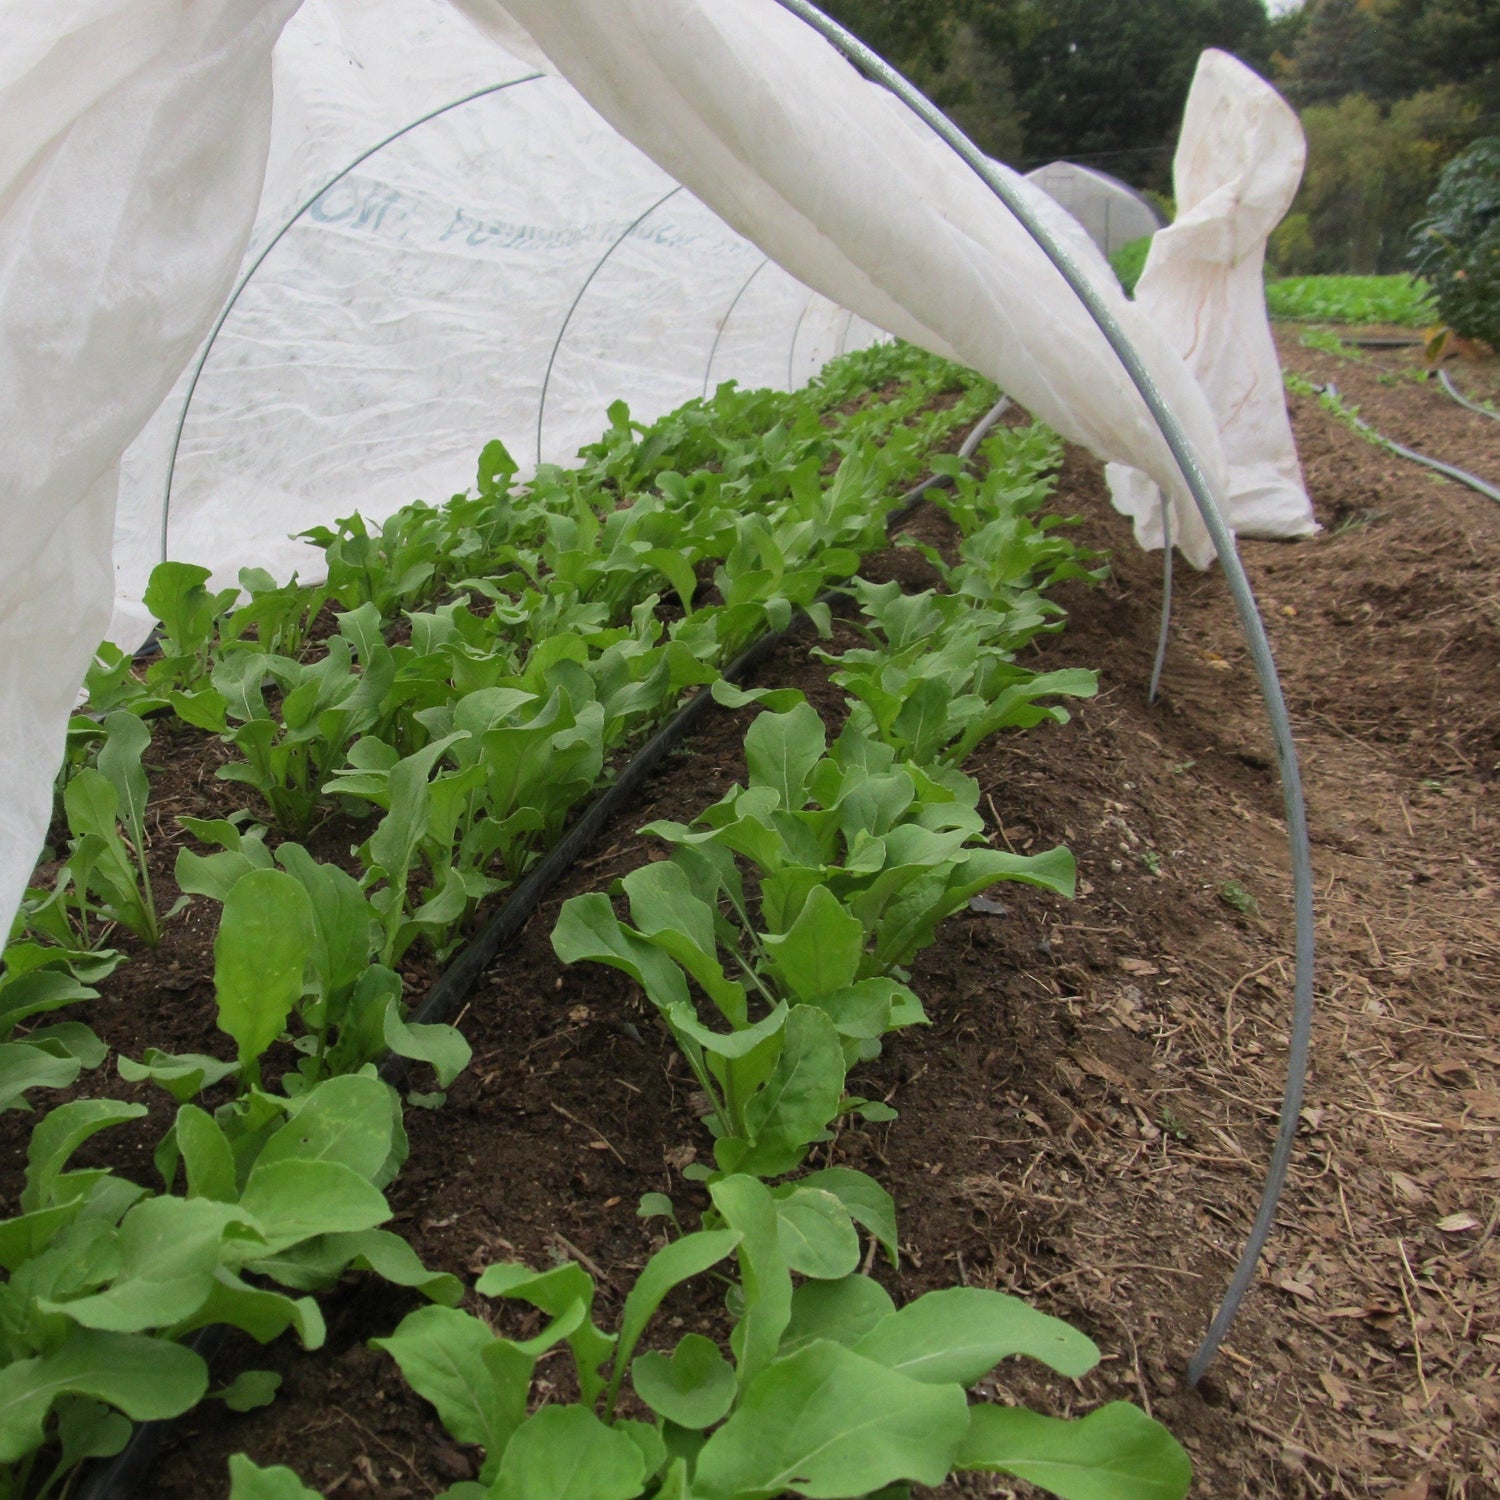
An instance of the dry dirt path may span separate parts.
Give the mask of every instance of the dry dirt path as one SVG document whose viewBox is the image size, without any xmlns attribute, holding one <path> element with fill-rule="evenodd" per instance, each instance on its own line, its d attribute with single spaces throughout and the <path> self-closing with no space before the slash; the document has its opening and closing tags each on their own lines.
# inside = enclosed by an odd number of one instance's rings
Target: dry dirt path
<svg viewBox="0 0 1500 1500">
<path fill-rule="evenodd" d="M 1217 570 L 1182 585 L 1162 703 L 1145 704 L 1159 575 L 1104 503 L 1096 464 L 1071 458 L 1065 490 L 1086 515 L 1083 536 L 1114 551 L 1114 577 L 1101 591 L 1069 598 L 1073 622 L 1047 654 L 1101 668 L 1102 694 L 1066 727 L 990 754 L 988 776 L 1011 837 L 1070 838 L 1085 880 L 1080 900 L 1000 939 L 1011 973 L 928 1041 L 932 1066 L 970 1031 L 996 1088 L 929 1102 L 928 1172 L 952 1179 L 950 1208 L 929 1251 L 979 1274 L 1088 1325 L 1112 1355 L 1086 1392 L 1143 1398 L 1191 1447 L 1201 1496 L 1383 1496 L 1390 1500 L 1471 1500 L 1500 1494 L 1500 808 L 1500 506 L 1367 444 L 1308 397 L 1292 399 L 1294 422 L 1323 534 L 1301 545 L 1245 544 L 1245 559 L 1271 627 L 1306 779 L 1318 888 L 1318 1012 L 1307 1106 L 1282 1219 L 1261 1277 L 1202 1397 L 1182 1392 L 1179 1374 L 1229 1273 L 1255 1205 L 1281 1090 L 1290 999 L 1291 911 L 1280 800 L 1254 679 Z M 1281 336 L 1287 366 L 1338 387 L 1382 432 L 1500 483 L 1500 427 L 1414 380 L 1415 355 L 1387 352 L 1353 363 L 1304 347 L 1291 329 Z M 1466 391 L 1495 396 L 1500 374 L 1494 361 L 1453 371 Z M 918 1161 L 893 1187 L 910 1223 Z M 974 956 L 938 956 L 959 989 Z M 941 1130 L 966 1133 L 939 1161 Z"/>
</svg>

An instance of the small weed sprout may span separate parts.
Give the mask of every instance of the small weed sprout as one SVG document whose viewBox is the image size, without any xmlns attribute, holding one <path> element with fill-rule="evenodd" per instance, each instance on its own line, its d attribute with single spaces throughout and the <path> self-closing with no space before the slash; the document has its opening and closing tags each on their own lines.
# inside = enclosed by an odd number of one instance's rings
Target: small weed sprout
<svg viewBox="0 0 1500 1500">
<path fill-rule="evenodd" d="M 1241 881 L 1231 879 L 1220 885 L 1218 892 L 1219 899 L 1232 908 L 1246 916 L 1258 915 L 1258 901 Z"/>
</svg>

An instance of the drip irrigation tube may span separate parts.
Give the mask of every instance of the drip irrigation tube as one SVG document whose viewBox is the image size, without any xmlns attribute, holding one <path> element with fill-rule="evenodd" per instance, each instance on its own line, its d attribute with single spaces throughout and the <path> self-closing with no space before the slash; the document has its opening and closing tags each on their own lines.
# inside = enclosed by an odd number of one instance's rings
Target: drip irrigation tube
<svg viewBox="0 0 1500 1500">
<path fill-rule="evenodd" d="M 518 936 L 539 905 L 607 825 L 629 805 L 639 788 L 716 705 L 710 690 L 700 690 L 630 759 L 615 781 L 591 802 L 558 843 L 516 885 L 507 899 L 431 986 L 408 1019 L 422 1024 L 452 1021 L 471 990 L 502 949 Z M 130 1500 L 158 1457 L 162 1445 L 181 1417 L 138 1424 L 120 1453 L 82 1473 L 71 1500 Z M 736 682 L 769 657 L 808 617 L 802 610 L 783 630 L 765 633 L 739 653 L 720 673 L 725 680 Z M 886 515 L 886 530 L 892 533 L 917 507 L 928 492 L 952 484 L 948 475 L 932 476 L 905 492 Z M 1009 398 L 1002 396 L 969 433 L 958 454 L 967 461 L 1010 404 Z M 229 1337 L 226 1325 L 215 1325 L 200 1330 L 184 1345 L 210 1363 Z M 379 1069 L 380 1077 L 394 1086 L 405 1080 L 410 1060 L 388 1052 Z M 838 598 L 841 591 L 830 588 L 817 601 L 827 604 Z"/>
<path fill-rule="evenodd" d="M 112 1458 L 97 1460 L 94 1467 L 83 1471 L 76 1486 L 67 1493 L 70 1500 L 128 1500 L 139 1493 L 138 1487 L 155 1462 L 166 1439 L 189 1412 L 179 1417 L 144 1422 L 135 1426 L 124 1448 Z M 209 1365 L 227 1340 L 229 1329 L 224 1325 L 212 1325 L 201 1329 L 184 1342 L 184 1347 L 197 1354 Z"/>
<path fill-rule="evenodd" d="M 1187 1370 L 1188 1383 L 1196 1385 L 1206 1373 L 1250 1285 L 1273 1224 L 1289 1166 L 1304 1093 L 1312 1026 L 1315 936 L 1311 852 L 1298 763 L 1289 718 L 1266 631 L 1234 542 L 1194 448 L 1113 312 L 1062 243 L 1048 229 L 1004 171 L 897 70 L 808 0 L 775 0 L 806 23 L 866 75 L 890 91 L 944 141 L 1002 203 L 1038 245 L 1091 316 L 1144 401 L 1177 464 L 1215 546 L 1247 641 L 1267 709 L 1281 773 L 1293 875 L 1296 936 L 1296 981 L 1287 1074 L 1276 1141 L 1260 1203 L 1245 1246 L 1225 1296 Z"/>
<path fill-rule="evenodd" d="M 1011 404 L 1011 397 L 1002 394 L 997 401 L 968 435 L 958 450 L 959 458 L 966 461 L 972 458 L 979 446 Z M 936 486 L 929 484 L 920 488 L 922 493 Z M 903 503 L 910 503 L 910 494 Z"/>
<path fill-rule="evenodd" d="M 1500 421 L 1500 412 L 1481 405 L 1464 396 L 1457 388 L 1446 370 L 1440 370 L 1438 374 L 1440 383 L 1449 395 L 1462 406 L 1471 411 L 1494 420 Z"/>
<path fill-rule="evenodd" d="M 1348 409 L 1344 408 L 1344 415 L 1359 431 L 1378 444 L 1413 462 L 1420 464 L 1470 488 L 1500 504 L 1500 489 L 1464 470 L 1406 447 L 1384 436 Z M 1337 387 L 1331 382 L 1316 388 L 1338 402 L 1340 397 Z"/>
</svg>

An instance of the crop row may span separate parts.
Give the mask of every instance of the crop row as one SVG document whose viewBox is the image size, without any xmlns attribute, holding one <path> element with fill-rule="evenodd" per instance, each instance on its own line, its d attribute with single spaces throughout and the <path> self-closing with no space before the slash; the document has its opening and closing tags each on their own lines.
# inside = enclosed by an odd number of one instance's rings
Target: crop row
<svg viewBox="0 0 1500 1500">
<path fill-rule="evenodd" d="M 1055 619 L 1047 583 L 1084 570 L 1053 524 L 1032 518 L 1043 495 L 1035 434 L 981 483 L 956 470 L 948 505 L 965 538 L 946 593 L 852 584 L 869 644 L 832 660 L 855 716 L 831 748 L 819 719 L 784 695 L 743 694 L 716 682 L 722 661 L 829 586 L 885 542 L 881 510 L 944 430 L 977 414 L 990 393 L 971 387 L 941 417 L 919 416 L 952 375 L 896 350 L 854 360 L 800 399 L 725 389 L 646 430 L 612 408 L 610 430 L 576 468 L 514 485 L 514 468 L 498 443 L 481 460 L 477 495 L 408 509 L 372 532 L 357 517 L 309 536 L 326 551 L 328 581 L 311 589 L 247 572 L 240 592 L 205 589 L 206 574 L 163 565 L 146 601 L 162 621 L 162 653 L 144 672 L 105 652 L 91 679 L 92 713 L 76 720 L 60 796 L 69 852 L 26 904 L 0 978 L 5 1103 L 71 1083 L 105 1048 L 79 1022 L 32 1019 L 91 996 L 121 955 L 103 947 L 116 928 L 159 938 L 147 855 L 144 761 L 154 715 L 169 714 L 231 748 L 220 777 L 254 789 L 253 812 L 184 822 L 209 853 L 178 851 L 176 883 L 218 903 L 214 997 L 233 1058 L 149 1051 L 120 1072 L 165 1088 L 179 1106 L 155 1156 L 166 1191 L 150 1193 L 110 1171 L 70 1167 L 86 1139 L 146 1112 L 123 1102 L 77 1098 L 50 1111 L 32 1134 L 21 1216 L 0 1224 L 6 1368 L 0 1372 L 0 1456 L 12 1495 L 47 1493 L 83 1459 L 117 1451 L 128 1419 L 173 1415 L 203 1397 L 207 1378 L 193 1329 L 229 1323 L 264 1341 L 293 1328 L 309 1347 L 322 1341 L 316 1299 L 346 1268 L 368 1269 L 430 1300 L 385 1345 L 459 1440 L 486 1446 L 470 1496 L 861 1494 L 959 1462 L 982 1468 L 1024 1416 L 1023 1443 L 1146 1444 L 1159 1468 L 1160 1430 L 1129 1409 L 1108 1408 L 1065 1436 L 1041 1418 L 967 1407 L 979 1355 L 1031 1351 L 1072 1374 L 1098 1356 L 1072 1332 L 990 1292 L 932 1294 L 900 1313 L 858 1274 L 858 1224 L 895 1251 L 894 1206 L 874 1181 L 838 1169 L 770 1185 L 795 1170 L 841 1114 L 883 1107 L 848 1096 L 846 1070 L 890 1031 L 923 1019 L 904 968 L 941 919 L 997 878 L 1068 888 L 1065 850 L 1028 861 L 982 845 L 976 789 L 952 766 L 985 734 L 1061 711 L 1039 700 L 1092 690 L 1086 673 L 1035 675 L 1014 654 Z M 469 1050 L 457 1030 L 407 1020 L 401 962 L 416 943 L 442 958 L 481 902 L 515 881 L 620 756 L 693 689 L 742 703 L 769 696 L 745 787 L 689 827 L 656 829 L 673 851 L 625 881 L 629 926 L 602 895 L 568 906 L 554 936 L 563 957 L 626 967 L 653 1001 L 712 1101 L 716 1169 L 702 1226 L 659 1252 L 630 1296 L 617 1336 L 594 1326 L 589 1277 L 493 1267 L 479 1294 L 521 1298 L 552 1320 L 542 1335 L 517 1345 L 457 1308 L 463 1289 L 379 1226 L 391 1217 L 383 1193 L 406 1155 L 399 1097 L 374 1072 L 385 1050 L 432 1065 L 440 1089 L 463 1069 Z M 651 1313 L 674 1284 L 734 1258 L 732 1367 L 714 1345 L 630 1362 Z M 832 1490 L 797 1467 L 765 1470 L 769 1450 L 745 1434 L 807 1432 L 810 1382 L 837 1391 L 818 1444 L 832 1455 L 873 1442 L 838 1425 L 856 1411 L 893 1413 L 873 1480 L 850 1450 Z M 532 1368 L 550 1348 L 572 1349 L 582 1402 L 525 1416 Z M 365 835 L 347 866 L 318 861 L 298 839 L 342 818 Z M 307 1494 L 291 1475 L 235 1460 L 236 1494 Z M 616 1418 L 628 1372 L 655 1425 Z M 253 1373 L 225 1393 L 233 1404 L 265 1399 Z M 855 403 L 855 383 L 886 380 L 885 399 Z M 995 1330 L 964 1357 L 959 1327 Z"/>
<path fill-rule="evenodd" d="M 883 541 L 880 516 L 886 494 L 914 474 L 924 452 L 945 429 L 977 415 L 989 392 L 968 388 L 942 419 L 912 418 L 952 376 L 883 351 L 866 357 L 870 377 L 895 392 L 828 423 L 826 413 L 848 402 L 849 371 L 795 400 L 726 388 L 642 431 L 616 406 L 610 431 L 576 470 L 545 469 L 523 490 L 512 485 L 513 466 L 497 443 L 482 456 L 477 495 L 410 507 L 373 533 L 358 515 L 313 535 L 329 562 L 327 581 L 311 588 L 245 569 L 241 589 L 210 593 L 205 569 L 175 562 L 157 568 L 145 601 L 162 622 L 160 655 L 146 670 L 107 646 L 88 681 L 90 712 L 78 715 L 61 779 L 59 843 L 50 889 L 33 890 L 24 905 L 0 981 L 0 1014 L 14 1024 L 89 996 L 122 957 L 104 946 L 108 932 L 132 932 L 148 948 L 162 932 L 148 864 L 148 781 L 143 765 L 158 715 L 219 735 L 233 755 L 219 775 L 255 796 L 254 810 L 232 818 L 188 822 L 185 830 L 218 853 L 179 858 L 179 886 L 187 893 L 219 895 L 248 862 L 266 864 L 271 842 L 298 837 L 335 812 L 366 836 L 358 844 L 358 888 L 380 930 L 370 955 L 385 967 L 398 963 L 419 938 L 442 957 L 457 940 L 474 905 L 513 879 L 606 773 L 610 759 L 667 713 L 685 690 L 713 682 L 718 665 L 767 622 L 781 624 L 830 580 L 848 576 L 862 551 Z M 68 1023 L 0 1058 L 0 1104 L 24 1099 L 24 1090 L 64 1086 L 103 1058 L 96 1041 Z M 680 597 L 675 620 L 658 594 L 671 578 Z M 666 455 L 680 451 L 691 478 L 667 467 Z M 277 857 L 308 863 L 282 841 Z"/>
<path fill-rule="evenodd" d="M 568 901 L 552 933 L 559 958 L 623 969 L 655 1009 L 703 1089 L 715 1163 L 685 1169 L 709 1194 L 693 1231 L 670 1199 L 648 1194 L 639 1211 L 676 1231 L 641 1271 L 612 1334 L 593 1323 L 594 1282 L 573 1262 L 539 1274 L 519 1264 L 492 1265 L 475 1284 L 479 1296 L 523 1301 L 553 1320 L 536 1338 L 517 1343 L 471 1313 L 434 1307 L 409 1315 L 390 1338 L 375 1340 L 437 1411 L 450 1436 L 485 1448 L 480 1480 L 450 1489 L 448 1497 L 559 1495 L 765 1500 L 783 1493 L 895 1496 L 963 1469 L 1009 1473 L 1064 1496 L 1182 1494 L 1187 1460 L 1163 1429 L 1123 1402 L 1071 1423 L 967 1401 L 966 1391 L 1004 1357 L 1023 1353 L 1075 1378 L 1098 1362 L 1098 1350 L 1078 1333 L 1002 1294 L 967 1286 L 930 1293 L 901 1309 L 861 1266 L 861 1230 L 896 1263 L 896 1205 L 876 1180 L 846 1167 L 799 1171 L 847 1113 L 889 1120 L 889 1108 L 849 1093 L 847 1069 L 878 1054 L 887 1035 L 926 1018 L 905 977 L 943 918 L 999 880 L 1022 880 L 1070 895 L 1073 863 L 1064 849 L 1026 859 L 989 848 L 976 809 L 980 788 L 950 765 L 972 728 L 964 709 L 925 733 L 921 759 L 902 754 L 918 730 L 883 733 L 870 707 L 914 684 L 942 681 L 958 700 L 1003 641 L 1029 640 L 1046 620 L 1036 579 L 1079 569 L 1077 557 L 996 486 L 980 497 L 971 490 L 954 509 L 975 523 L 947 580 L 958 592 L 912 596 L 856 585 L 868 646 L 854 654 L 850 717 L 834 745 L 807 703 L 761 713 L 746 735 L 747 780 L 689 824 L 655 823 L 642 830 L 668 848 L 618 882 L 617 903 L 601 892 Z M 673 1287 L 733 1260 L 728 1348 L 694 1332 L 669 1351 L 635 1354 L 652 1314 Z M 580 1398 L 527 1414 L 537 1356 L 566 1342 Z M 289 1500 L 312 1496 L 287 1469 L 262 1470 L 237 1458 L 240 1495 L 254 1482 Z M 623 1416 L 619 1403 L 627 1378 L 644 1421 Z M 1077 673 L 1050 691 L 1092 692 L 1090 674 Z M 1020 627 L 1004 607 L 1006 594 L 1033 623 Z M 1003 532 L 1011 546 L 969 545 Z"/>
<path fill-rule="evenodd" d="M 256 789 L 271 828 L 243 816 L 186 823 L 215 854 L 178 853 L 178 887 L 223 901 L 213 964 L 217 1022 L 235 1056 L 147 1054 L 119 1060 L 123 1077 L 160 1084 L 180 1107 L 155 1155 L 167 1192 L 155 1195 L 111 1172 L 68 1170 L 74 1153 L 97 1133 L 144 1115 L 143 1105 L 84 1098 L 51 1109 L 32 1136 L 20 1215 L 0 1227 L 5 1342 L 0 1460 L 7 1494 L 48 1493 L 83 1459 L 117 1449 L 134 1419 L 170 1416 L 203 1397 L 207 1369 L 180 1341 L 200 1326 L 232 1324 L 265 1341 L 293 1327 L 309 1347 L 324 1336 L 313 1291 L 358 1266 L 452 1301 L 458 1284 L 424 1272 L 404 1242 L 376 1227 L 390 1217 L 382 1192 L 406 1155 L 400 1102 L 369 1066 L 387 1046 L 433 1065 L 440 1088 L 468 1058 L 457 1031 L 408 1025 L 395 960 L 419 936 L 441 952 L 454 941 L 468 907 L 502 879 L 473 860 L 456 888 L 440 846 L 491 817 L 471 763 L 438 769 L 440 755 L 486 741 L 500 776 L 517 777 L 504 739 L 528 738 L 544 796 L 512 796 L 510 872 L 604 771 L 604 755 L 710 669 L 757 613 L 775 619 L 789 594 L 852 569 L 859 554 L 835 542 L 873 540 L 882 488 L 909 474 L 938 430 L 919 414 L 950 374 L 891 353 L 873 355 L 867 375 L 891 387 L 886 401 L 853 403 L 850 371 L 791 403 L 730 388 L 643 431 L 621 406 L 578 471 L 545 470 L 522 490 L 500 444 L 482 454 L 477 495 L 406 508 L 373 532 L 357 516 L 310 537 L 327 555 L 328 580 L 311 588 L 244 571 L 240 590 L 209 593 L 206 570 L 168 563 L 155 572 L 146 601 L 162 622 L 161 657 L 145 670 L 106 647 L 89 679 L 90 711 L 75 718 L 58 798 L 68 846 L 48 888 L 29 893 L 0 975 L 0 1103 L 24 1107 L 29 1090 L 64 1088 L 105 1059 L 105 1044 L 78 1020 L 38 1020 L 95 994 L 124 955 L 103 945 L 123 928 L 151 948 L 162 933 L 148 866 L 146 754 L 159 716 L 221 735 L 237 753 L 224 778 Z M 283 838 L 326 803 L 382 812 L 350 872 Z M 699 604 L 683 559 L 717 562 L 728 588 L 667 628 L 650 590 L 675 576 L 686 606 Z M 296 1051 L 276 1090 L 263 1087 L 261 1059 L 291 1030 Z M 468 714 L 483 702 L 501 710 L 483 730 L 428 727 L 430 713 Z M 977 413 L 990 393 L 960 390 L 951 421 Z M 696 465 L 691 481 L 667 466 L 678 448 Z M 339 772 L 366 778 L 357 792 L 330 787 Z M 369 782 L 384 771 L 386 806 Z"/>
<path fill-rule="evenodd" d="M 844 1114 L 889 1120 L 890 1109 L 848 1092 L 847 1069 L 878 1054 L 887 1035 L 926 1018 L 904 977 L 941 919 L 999 880 L 1022 880 L 1070 895 L 1073 863 L 1064 849 L 1029 858 L 992 850 L 984 840 L 977 785 L 950 766 L 974 732 L 970 689 L 1049 620 L 1038 583 L 1082 571 L 1077 556 L 996 486 L 981 498 L 971 485 L 948 510 L 974 523 L 946 580 L 952 592 L 903 597 L 893 586 L 854 585 L 868 646 L 835 659 L 853 711 L 834 746 L 806 702 L 760 714 L 746 736 L 747 780 L 689 824 L 657 823 L 640 830 L 668 846 L 617 884 L 628 922 L 604 893 L 566 903 L 552 934 L 561 960 L 601 962 L 628 973 L 657 1012 L 703 1089 L 715 1163 L 684 1170 L 709 1193 L 695 1230 L 660 1193 L 642 1200 L 642 1217 L 663 1217 L 675 1232 L 640 1272 L 611 1334 L 594 1323 L 594 1280 L 572 1261 L 541 1273 L 511 1262 L 489 1267 L 474 1286 L 478 1296 L 527 1303 L 550 1320 L 538 1336 L 517 1342 L 493 1331 L 499 1319 L 436 1306 L 409 1315 L 389 1338 L 377 1339 L 456 1439 L 485 1449 L 480 1479 L 448 1490 L 449 1500 L 557 1495 L 763 1500 L 785 1493 L 895 1496 L 963 1469 L 1009 1473 L 1064 1496 L 1182 1494 L 1187 1460 L 1163 1428 L 1122 1402 L 1073 1423 L 967 1401 L 966 1391 L 1004 1357 L 1024 1353 L 1073 1378 L 1093 1368 L 1100 1353 L 1084 1336 L 1000 1293 L 965 1287 L 930 1293 L 901 1309 L 861 1266 L 861 1229 L 896 1263 L 896 1206 L 878 1182 L 848 1167 L 799 1172 Z M 652 1315 L 676 1285 L 731 1262 L 728 1349 L 695 1332 L 668 1350 L 636 1354 Z M 538 1358 L 566 1345 L 580 1398 L 528 1413 Z M 1053 674 L 1012 700 L 1012 725 L 1063 714 L 1037 698 L 1094 691 L 1090 673 Z M 288 1469 L 262 1470 L 237 1457 L 236 1496 L 312 1497 Z M 936 681 L 958 708 L 938 715 L 923 686 Z M 644 1421 L 622 1414 L 627 1379 Z"/>
</svg>

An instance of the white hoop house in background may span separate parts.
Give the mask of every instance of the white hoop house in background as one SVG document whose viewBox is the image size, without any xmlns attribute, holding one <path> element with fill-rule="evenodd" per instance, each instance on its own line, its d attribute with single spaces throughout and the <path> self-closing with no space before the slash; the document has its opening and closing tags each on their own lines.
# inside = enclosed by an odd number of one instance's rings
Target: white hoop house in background
<svg viewBox="0 0 1500 1500">
<path fill-rule="evenodd" d="M 1099 170 L 1066 161 L 1057 161 L 1028 173 L 1026 179 L 1042 189 L 1078 220 L 1104 255 L 1110 256 L 1127 244 L 1156 232 L 1165 222 L 1150 201 L 1127 184 Z"/>
</svg>

